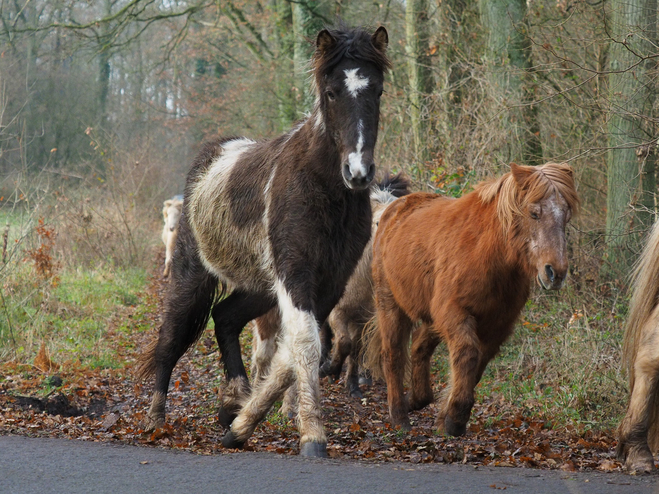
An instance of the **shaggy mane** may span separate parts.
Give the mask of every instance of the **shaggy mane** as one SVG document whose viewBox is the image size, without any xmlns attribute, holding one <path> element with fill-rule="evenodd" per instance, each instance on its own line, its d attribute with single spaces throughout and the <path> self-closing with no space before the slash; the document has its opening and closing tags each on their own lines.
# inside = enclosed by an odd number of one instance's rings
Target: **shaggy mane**
<svg viewBox="0 0 659 494">
<path fill-rule="evenodd" d="M 571 167 L 565 163 L 548 163 L 537 167 L 528 179 L 524 189 L 519 189 L 511 171 L 500 177 L 480 184 L 477 189 L 481 201 L 486 204 L 498 199 L 496 205 L 498 217 L 506 234 L 514 223 L 516 217 L 521 216 L 526 205 L 540 200 L 547 195 L 555 192 L 561 195 L 566 201 L 573 214 L 577 215 L 579 207 L 579 199 L 576 191 Z"/>
<path fill-rule="evenodd" d="M 361 28 L 348 28 L 344 26 L 340 26 L 335 29 L 326 29 L 334 38 L 336 42 L 332 48 L 323 53 L 316 49 L 311 62 L 311 70 L 315 74 L 314 89 L 320 87 L 322 79 L 344 58 L 374 63 L 379 70 L 385 73 L 391 68 L 391 63 L 385 52 L 380 51 L 376 49 L 371 41 L 371 35 L 365 30 Z"/>
</svg>

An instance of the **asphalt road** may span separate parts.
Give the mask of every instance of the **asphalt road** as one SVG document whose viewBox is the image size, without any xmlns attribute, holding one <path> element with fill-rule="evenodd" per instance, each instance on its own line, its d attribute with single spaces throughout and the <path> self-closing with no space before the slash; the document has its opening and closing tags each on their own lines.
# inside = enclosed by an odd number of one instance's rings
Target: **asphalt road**
<svg viewBox="0 0 659 494">
<path fill-rule="evenodd" d="M 314 460 L 263 453 L 246 453 L 203 456 L 185 452 L 59 439 L 39 439 L 14 436 L 0 436 L 0 493 L 71 493 L 160 493 L 265 493 L 269 494 L 288 493 L 441 493 L 491 494 L 500 490 L 512 493 L 591 493 L 595 494 L 659 492 L 659 475 L 634 477 L 619 473 L 580 473 L 512 468 L 492 468 L 461 465 L 414 465 L 407 463 L 392 463 L 376 464 L 362 462 L 331 460 Z"/>
</svg>

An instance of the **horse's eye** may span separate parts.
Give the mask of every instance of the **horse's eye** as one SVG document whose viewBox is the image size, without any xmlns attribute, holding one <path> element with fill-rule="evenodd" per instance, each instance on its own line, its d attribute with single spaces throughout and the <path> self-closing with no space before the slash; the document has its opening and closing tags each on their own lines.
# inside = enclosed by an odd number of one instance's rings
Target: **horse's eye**
<svg viewBox="0 0 659 494">
<path fill-rule="evenodd" d="M 536 212 L 531 212 L 530 214 L 531 218 L 535 220 L 539 220 L 540 218 L 540 214 Z"/>
<path fill-rule="evenodd" d="M 327 96 L 330 101 L 334 101 L 335 99 L 335 95 L 333 91 L 329 90 L 327 90 L 326 93 Z"/>
</svg>

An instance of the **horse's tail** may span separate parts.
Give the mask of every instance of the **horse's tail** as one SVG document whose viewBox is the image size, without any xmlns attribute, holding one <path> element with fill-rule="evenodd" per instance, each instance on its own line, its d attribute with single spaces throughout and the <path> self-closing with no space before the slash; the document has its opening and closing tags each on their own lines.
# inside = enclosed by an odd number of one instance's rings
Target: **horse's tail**
<svg viewBox="0 0 659 494">
<path fill-rule="evenodd" d="M 397 198 L 401 197 L 410 193 L 410 181 L 401 171 L 395 175 L 388 174 L 376 185 L 380 190 L 389 192 L 392 195 Z"/>
<path fill-rule="evenodd" d="M 185 215 L 180 220 L 171 274 L 172 278 L 166 295 L 164 316 L 158 335 L 146 348 L 137 360 L 136 377 L 143 380 L 155 374 L 160 364 L 172 358 L 172 354 L 183 355 L 200 337 L 207 325 L 212 307 L 226 294 L 227 287 L 205 268 L 197 251 L 197 245 Z"/>
<path fill-rule="evenodd" d="M 375 315 L 364 325 L 362 336 L 362 347 L 361 351 L 362 355 L 362 360 L 365 368 L 369 371 L 374 379 L 382 379 L 383 375 L 381 358 L 382 340 L 377 322 L 377 318 Z"/>
<path fill-rule="evenodd" d="M 648 323 L 656 307 L 659 296 L 659 220 L 654 225 L 648 237 L 642 253 L 636 264 L 631 278 L 632 284 L 632 294 L 623 343 L 623 362 L 628 372 L 630 393 L 633 389 L 636 377 L 634 365 L 640 349 L 648 341 L 647 332 L 658 332 L 659 328 L 654 325 Z M 650 410 L 648 438 L 648 442 L 652 451 L 657 451 L 659 447 L 659 397 L 656 392 L 654 396 L 645 397 L 650 401 Z"/>
</svg>

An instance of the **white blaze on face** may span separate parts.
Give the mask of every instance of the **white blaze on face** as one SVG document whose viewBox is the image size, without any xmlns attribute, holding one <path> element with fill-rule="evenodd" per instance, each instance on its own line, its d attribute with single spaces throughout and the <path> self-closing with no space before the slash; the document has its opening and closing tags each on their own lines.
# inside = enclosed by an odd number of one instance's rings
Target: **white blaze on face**
<svg viewBox="0 0 659 494">
<path fill-rule="evenodd" d="M 364 142 L 363 135 L 363 124 L 361 119 L 358 124 L 358 139 L 355 151 L 350 153 L 348 157 L 351 175 L 356 178 L 364 177 L 368 174 L 368 170 L 366 166 L 362 161 L 362 150 Z"/>
<path fill-rule="evenodd" d="M 368 86 L 369 82 L 368 78 L 359 76 L 357 73 L 359 69 L 355 68 L 356 69 L 348 69 L 344 70 L 345 76 L 346 74 L 345 84 L 352 97 L 356 98 L 359 92 L 363 89 Z"/>
</svg>

